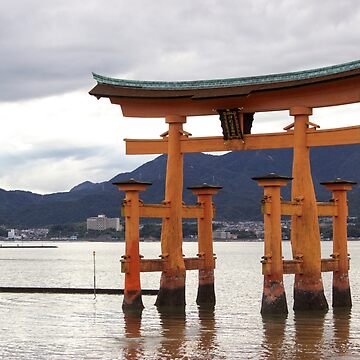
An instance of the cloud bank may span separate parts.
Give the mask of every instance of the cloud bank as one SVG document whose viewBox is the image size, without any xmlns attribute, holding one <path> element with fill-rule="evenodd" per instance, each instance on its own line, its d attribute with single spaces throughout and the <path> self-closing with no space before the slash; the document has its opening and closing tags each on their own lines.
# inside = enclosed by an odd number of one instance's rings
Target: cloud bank
<svg viewBox="0 0 360 360">
<path fill-rule="evenodd" d="M 181 0 L 117 0 L 97 1 L 64 0 L 60 1 L 21 0 L 14 2 L 0 2 L 0 124 L 0 186 L 7 189 L 20 188 L 45 192 L 66 190 L 84 180 L 102 181 L 115 175 L 114 171 L 121 171 L 140 164 L 143 158 L 124 157 L 121 141 L 125 137 L 153 137 L 166 129 L 162 122 L 152 123 L 134 119 L 130 121 L 121 117 L 120 109 L 103 100 L 97 101 L 86 94 L 95 85 L 90 72 L 121 78 L 155 80 L 182 80 L 236 77 L 301 70 L 351 61 L 360 58 L 360 2 L 356 0 L 329 0 L 325 2 L 306 0 L 224 0 Z M 260 117 L 259 130 L 271 127 L 278 114 Z M 196 133 L 202 126 L 191 129 L 189 120 L 189 131 L 199 135 L 219 134 L 218 124 L 209 126 L 209 133 Z M 332 112 L 326 123 L 331 123 Z"/>
</svg>

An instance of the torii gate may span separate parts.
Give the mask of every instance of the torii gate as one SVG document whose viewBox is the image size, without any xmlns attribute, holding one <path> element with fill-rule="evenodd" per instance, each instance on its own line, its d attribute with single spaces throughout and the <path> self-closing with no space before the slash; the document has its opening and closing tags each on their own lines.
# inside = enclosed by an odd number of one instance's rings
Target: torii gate
<svg viewBox="0 0 360 360">
<path fill-rule="evenodd" d="M 282 280 L 283 273 L 295 273 L 294 296 L 294 310 L 312 309 L 323 310 L 328 308 L 323 289 L 321 271 L 334 271 L 333 294 L 338 294 L 336 302 L 342 306 L 351 306 L 348 270 L 346 227 L 347 206 L 344 196 L 353 183 L 340 180 L 324 184 L 333 191 L 334 203 L 317 204 L 311 175 L 309 152 L 310 147 L 360 143 L 360 126 L 323 130 L 318 130 L 319 126 L 309 121 L 313 108 L 355 103 L 360 101 L 360 61 L 299 72 L 218 80 L 167 82 L 124 80 L 93 74 L 97 84 L 89 93 L 99 98 L 109 98 L 112 104 L 120 104 L 124 117 L 165 118 L 169 130 L 156 140 L 126 139 L 126 154 L 167 154 L 165 201 L 162 205 L 146 206 L 138 203 L 138 192 L 149 185 L 133 181 L 117 184 L 119 188 L 126 191 L 125 211 L 132 233 L 137 232 L 138 216 L 156 216 L 164 218 L 161 239 L 162 265 L 127 257 L 127 275 L 147 271 L 162 270 L 160 289 L 156 302 L 157 306 L 176 306 L 185 304 L 185 269 L 200 269 L 200 289 L 202 284 L 213 289 L 213 266 L 184 259 L 182 251 L 182 217 L 196 217 L 200 220 L 204 220 L 204 204 L 209 205 L 209 199 L 201 202 L 201 208 L 184 207 L 182 201 L 183 179 L 183 154 L 190 152 L 231 151 L 282 148 L 294 148 L 291 202 L 281 202 L 278 189 L 289 180 L 275 174 L 254 178 L 265 188 L 264 205 L 265 227 L 265 253 L 263 262 L 264 286 L 262 312 L 288 312 Z M 260 134 L 250 134 L 254 112 L 289 110 L 294 122 L 285 128 L 283 132 Z M 223 137 L 193 137 L 182 128 L 187 116 L 213 115 L 219 113 L 223 130 Z M 318 215 L 334 216 L 334 259 L 321 259 Z M 280 215 L 290 215 L 292 219 L 291 239 L 293 260 L 283 261 L 281 257 L 281 229 L 279 225 Z M 125 289 L 124 307 L 142 306 L 140 283 L 138 279 Z M 218 190 L 205 185 L 205 191 L 196 191 L 199 197 L 202 193 L 215 194 Z M 127 246 L 136 250 L 131 241 L 139 239 L 128 232 Z M 205 231 L 207 239 L 211 233 L 211 224 Z M 207 214 L 207 224 L 212 221 L 212 212 Z"/>
</svg>

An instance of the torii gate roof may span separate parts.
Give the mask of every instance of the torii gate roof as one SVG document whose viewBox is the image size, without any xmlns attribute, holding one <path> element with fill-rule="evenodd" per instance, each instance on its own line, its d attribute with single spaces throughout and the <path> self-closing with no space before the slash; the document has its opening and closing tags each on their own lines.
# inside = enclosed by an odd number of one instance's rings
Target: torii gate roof
<svg viewBox="0 0 360 360">
<path fill-rule="evenodd" d="M 107 77 L 93 73 L 94 78 L 98 83 L 89 93 L 99 98 L 104 97 L 109 98 L 111 102 L 121 106 L 124 116 L 137 117 L 163 117 L 169 115 L 183 115 L 188 116 L 216 114 L 218 109 L 241 107 L 243 112 L 249 112 L 287 110 L 294 106 L 320 107 L 360 102 L 360 59 L 349 63 L 308 70 L 279 74 L 223 79 L 187 81 L 145 81 L 118 79 Z"/>
</svg>

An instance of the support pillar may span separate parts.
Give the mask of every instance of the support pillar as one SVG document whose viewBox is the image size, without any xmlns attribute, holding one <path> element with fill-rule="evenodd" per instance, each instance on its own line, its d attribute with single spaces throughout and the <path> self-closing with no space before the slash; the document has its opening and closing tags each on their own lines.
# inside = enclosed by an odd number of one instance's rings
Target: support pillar
<svg viewBox="0 0 360 360">
<path fill-rule="evenodd" d="M 302 216 L 292 216 L 291 241 L 294 258 L 302 257 L 303 263 L 303 274 L 295 274 L 294 293 L 294 310 L 328 310 L 328 305 L 324 293 L 321 272 L 321 254 L 320 233 L 318 221 L 318 214 L 315 193 L 311 174 L 310 159 L 310 150 L 307 144 L 307 133 L 309 126 L 309 117 L 312 113 L 312 109 L 305 107 L 295 107 L 290 109 L 290 115 L 294 116 L 294 145 L 293 166 L 292 201 L 298 201 L 302 203 Z"/>
<path fill-rule="evenodd" d="M 186 116 L 166 116 L 166 121 L 169 125 L 168 136 L 168 145 L 166 175 L 165 192 L 165 203 L 170 204 L 170 214 L 168 218 L 163 219 L 161 242 L 162 257 L 165 261 L 165 270 L 161 273 L 160 288 L 155 305 L 159 307 L 185 306 L 185 280 L 186 274 L 185 265 L 183 257 L 182 244 L 183 239 L 182 230 L 182 203 L 183 181 L 183 155 L 181 151 L 181 139 L 184 134 L 182 124 L 186 122 Z"/>
<path fill-rule="evenodd" d="M 257 184 L 264 187 L 264 262 L 265 268 L 270 269 L 270 272 L 264 274 L 264 281 L 262 301 L 261 314 L 287 314 L 288 312 L 286 297 L 283 281 L 283 272 L 281 224 L 281 201 L 280 186 L 286 186 L 288 181 L 293 178 L 281 176 L 271 173 L 265 176 L 251 178 L 259 183 Z"/>
<path fill-rule="evenodd" d="M 152 183 L 143 182 L 139 182 L 133 179 L 126 181 L 113 183 L 118 189 L 125 192 L 124 206 L 125 208 L 125 255 L 123 256 L 124 260 L 128 262 L 128 272 L 125 273 L 125 278 L 124 295 L 122 307 L 124 311 L 133 311 L 145 308 L 144 307 L 142 302 L 140 278 L 140 263 L 139 240 L 139 192 L 144 190 Z"/>
<path fill-rule="evenodd" d="M 332 305 L 335 309 L 337 307 L 346 308 L 351 308 L 352 304 L 350 286 L 348 273 L 349 267 L 349 261 L 347 243 L 347 219 L 348 215 L 347 196 L 347 191 L 351 190 L 356 183 L 338 178 L 336 180 L 322 183 L 328 190 L 332 191 L 332 198 L 337 206 L 337 215 L 333 217 L 333 258 L 338 259 L 338 270 L 333 272 L 333 280 Z"/>
<path fill-rule="evenodd" d="M 213 250 L 212 222 L 214 215 L 212 197 L 223 187 L 209 185 L 205 183 L 199 186 L 188 187 L 197 197 L 197 201 L 203 208 L 203 217 L 198 218 L 198 257 L 204 260 L 204 267 L 199 270 L 199 282 L 196 303 L 199 305 L 210 305 L 214 306 L 216 302 L 214 284 L 214 274 L 215 262 Z"/>
</svg>

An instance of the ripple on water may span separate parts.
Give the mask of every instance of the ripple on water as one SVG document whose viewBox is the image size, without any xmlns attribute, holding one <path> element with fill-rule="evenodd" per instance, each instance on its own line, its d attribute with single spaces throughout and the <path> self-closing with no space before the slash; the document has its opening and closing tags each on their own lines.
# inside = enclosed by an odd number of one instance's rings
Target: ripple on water
<svg viewBox="0 0 360 360">
<path fill-rule="evenodd" d="M 186 294 L 187 304 L 185 312 L 174 314 L 159 313 L 154 305 L 155 297 L 143 296 L 145 308 L 139 317 L 126 317 L 121 310 L 122 297 L 98 295 L 95 301 L 92 295 L 36 294 L 0 294 L 1 329 L 0 346 L 0 358 L 7 359 L 176 359 L 326 359 L 330 358 L 357 359 L 360 353 L 360 277 L 354 276 L 360 273 L 360 244 L 352 244 L 352 269 L 350 274 L 354 306 L 350 313 L 330 310 L 327 314 L 295 314 L 291 311 L 292 303 L 292 277 L 286 277 L 287 300 L 290 311 L 287 317 L 264 319 L 259 314 L 262 284 L 259 262 L 262 252 L 262 244 L 233 243 L 229 244 L 216 244 L 218 263 L 216 271 L 216 283 L 217 305 L 213 311 L 199 309 L 195 306 L 197 275 L 196 271 L 188 272 Z M 41 253 L 41 258 L 48 256 L 56 261 L 34 263 L 28 259 L 37 259 L 37 253 L 22 253 L 28 260 L 22 262 L 0 261 L 0 269 L 3 279 L 11 281 L 13 286 L 24 284 L 31 287 L 38 283 L 44 283 L 48 286 L 65 286 L 92 287 L 92 250 L 95 245 L 98 256 L 98 268 L 97 279 L 99 287 L 119 287 L 123 279 L 118 264 L 121 253 L 117 251 L 119 244 L 82 244 L 63 244 L 53 253 Z M 153 288 L 158 286 L 159 280 L 158 273 L 154 278 L 148 274 L 143 279 L 143 288 Z M 153 254 L 158 252 L 158 244 L 144 244 L 142 251 L 146 255 L 149 248 Z M 324 276 L 324 283 L 329 303 L 331 288 L 331 276 Z M 190 256 L 197 251 L 195 244 L 186 244 L 186 253 Z"/>
</svg>

